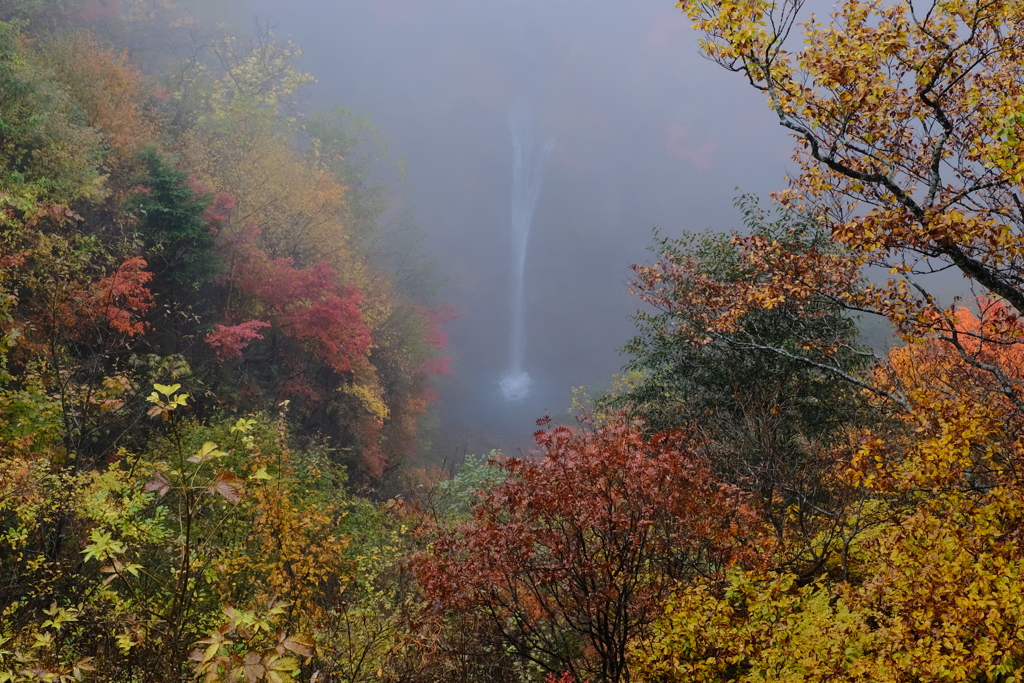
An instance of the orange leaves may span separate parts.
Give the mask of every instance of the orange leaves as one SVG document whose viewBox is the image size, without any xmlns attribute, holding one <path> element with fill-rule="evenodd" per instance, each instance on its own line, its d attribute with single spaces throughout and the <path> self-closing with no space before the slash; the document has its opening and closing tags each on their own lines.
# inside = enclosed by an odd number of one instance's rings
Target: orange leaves
<svg viewBox="0 0 1024 683">
<path fill-rule="evenodd" d="M 331 581 L 344 582 L 352 568 L 343 556 L 349 538 L 337 532 L 337 519 L 343 514 L 336 506 L 309 499 L 304 488 L 310 484 L 299 479 L 286 440 L 285 426 L 281 421 L 276 432 L 261 438 L 248 437 L 251 455 L 246 464 L 248 474 L 245 478 L 229 471 L 217 471 L 207 490 L 239 506 L 247 520 L 236 545 L 220 549 L 212 561 L 217 571 L 212 587 L 224 602 L 245 604 L 255 598 L 275 596 L 294 604 L 296 613 L 314 621 L 321 614 L 324 586 Z M 283 645 L 299 655 L 305 641 L 294 641 L 294 647 Z M 241 422 L 236 427 L 242 433 L 249 432 L 250 426 Z"/>
<path fill-rule="evenodd" d="M 895 471 L 904 486 L 935 487 L 989 485 L 1014 479 L 1015 462 L 1024 454 L 1024 415 L 1014 393 L 1024 380 L 1024 350 L 1017 341 L 1024 332 L 1018 317 L 1003 304 L 983 299 L 978 302 L 978 315 L 962 307 L 925 318 L 921 323 L 931 328 L 929 337 L 890 351 L 888 365 L 876 369 L 876 381 L 907 397 L 911 410 L 904 418 L 917 429 L 917 437 L 909 444 Z"/>
<path fill-rule="evenodd" d="M 61 352 L 72 343 L 81 351 L 87 349 L 108 353 L 145 332 L 148 326 L 143 317 L 155 306 L 149 286 L 152 276 L 143 257 L 130 257 L 119 263 L 93 240 L 77 231 L 71 232 L 44 225 L 41 214 L 33 220 L 35 227 L 24 226 L 12 233 L 18 237 L 16 260 L 7 259 L 3 275 L 19 293 L 11 322 L 20 330 L 21 342 L 18 352 Z"/>
<path fill-rule="evenodd" d="M 153 307 L 152 294 L 145 285 L 152 279 L 152 274 L 145 270 L 147 262 L 138 256 L 123 262 L 114 273 L 101 279 L 96 286 L 96 294 L 98 301 L 103 307 L 103 312 L 112 328 L 130 337 L 144 332 L 147 324 L 138 317 Z"/>
<path fill-rule="evenodd" d="M 142 86 L 143 74 L 128 62 L 127 54 L 106 48 L 82 33 L 68 33 L 47 38 L 41 45 L 42 56 L 59 81 L 68 88 L 76 104 L 85 115 L 85 124 L 100 131 L 109 150 L 107 159 L 122 171 L 132 167 L 135 154 L 141 147 L 151 144 L 157 139 L 156 124 L 146 116 L 143 107 L 145 96 Z"/>
<path fill-rule="evenodd" d="M 787 208 L 781 211 L 776 222 L 769 223 L 756 203 L 742 197 L 737 203 L 746 216 L 752 235 L 688 235 L 679 241 L 658 240 L 659 261 L 650 266 L 632 266 L 636 276 L 631 290 L 676 324 L 665 328 L 665 334 L 679 334 L 702 345 L 726 335 L 745 337 L 745 321 L 762 312 L 774 311 L 786 319 L 805 319 L 809 324 L 802 350 L 828 356 L 850 341 L 842 333 L 851 331 L 837 319 L 840 304 L 858 302 L 864 295 L 859 264 L 829 244 L 814 217 Z"/>
</svg>

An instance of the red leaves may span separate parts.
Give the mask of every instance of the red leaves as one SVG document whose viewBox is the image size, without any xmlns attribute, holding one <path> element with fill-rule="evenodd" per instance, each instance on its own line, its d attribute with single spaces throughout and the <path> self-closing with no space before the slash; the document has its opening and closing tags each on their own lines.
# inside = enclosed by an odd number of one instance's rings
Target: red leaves
<svg viewBox="0 0 1024 683">
<path fill-rule="evenodd" d="M 210 225 L 211 232 L 216 232 L 218 228 L 229 222 L 238 202 L 234 196 L 226 192 L 215 192 L 208 186 L 190 177 L 188 181 L 189 187 L 199 196 L 210 196 L 211 200 L 209 205 L 202 214 L 202 219 Z"/>
<path fill-rule="evenodd" d="M 352 359 L 365 354 L 369 349 L 371 341 L 369 328 L 364 324 L 359 306 L 362 300 L 362 293 L 354 284 L 347 284 L 338 292 L 327 289 L 317 301 L 313 300 L 308 303 L 288 307 L 284 329 L 285 334 L 312 346 L 318 356 L 338 373 L 350 370 Z M 325 263 L 319 263 L 314 269 L 328 271 L 333 280 L 333 270 Z M 302 291 L 316 294 L 315 283 L 308 289 L 302 286 Z M 301 276 L 309 271 L 294 271 Z M 291 268 L 289 259 L 285 267 Z"/>
<path fill-rule="evenodd" d="M 432 554 L 420 557 L 415 568 L 428 596 L 444 608 L 471 612 L 482 611 L 511 644 L 523 651 L 541 648 L 549 652 L 560 650 L 550 640 L 560 630 L 574 631 L 594 648 L 585 663 L 572 656 L 550 664 L 565 665 L 577 678 L 596 673 L 604 680 L 616 680 L 624 665 L 615 653 L 648 625 L 676 582 L 695 575 L 717 574 L 723 567 L 757 553 L 743 536 L 756 534 L 757 523 L 735 489 L 717 483 L 706 465 L 674 434 L 661 434 L 646 440 L 638 427 L 621 421 L 603 428 L 574 431 L 562 426 L 537 432 L 540 460 L 512 459 L 501 464 L 509 479 L 479 499 L 472 521 L 451 532 L 439 532 Z"/>
<path fill-rule="evenodd" d="M 24 223 L 25 227 L 29 228 L 37 226 L 40 222 L 49 221 L 58 226 L 64 226 L 69 220 L 80 221 L 84 220 L 80 215 L 60 204 L 54 203 L 37 203 L 32 208 L 24 217 Z"/>
<path fill-rule="evenodd" d="M 382 432 L 382 424 L 376 420 L 370 419 L 363 419 L 355 423 L 353 429 L 363 445 L 360 461 L 360 469 L 366 474 L 375 479 L 379 478 L 383 475 L 388 463 L 388 455 L 383 448 L 385 438 Z"/>
<path fill-rule="evenodd" d="M 227 360 L 241 357 L 246 346 L 254 339 L 263 339 L 263 335 L 257 331 L 263 328 L 268 327 L 270 323 L 258 320 L 251 320 L 232 326 L 216 324 L 216 330 L 206 336 L 206 343 L 215 349 L 218 357 Z"/>
<path fill-rule="evenodd" d="M 544 683 L 578 683 L 577 679 L 569 672 L 563 672 L 561 676 L 557 676 L 553 673 L 548 673 L 544 680 Z"/>
<path fill-rule="evenodd" d="M 428 328 L 425 337 L 426 343 L 432 346 L 438 351 L 443 351 L 447 345 L 448 336 L 443 326 L 447 323 L 458 318 L 462 314 L 449 304 L 445 304 L 434 308 L 422 306 L 418 308 L 428 319 Z"/>
<path fill-rule="evenodd" d="M 448 357 L 439 357 L 435 358 L 428 358 L 421 362 L 420 366 L 420 370 L 427 375 L 446 375 L 451 374 L 451 359 Z"/>
<path fill-rule="evenodd" d="M 291 258 L 271 259 L 254 244 L 259 229 L 251 227 L 223 242 L 231 269 L 225 280 L 241 295 L 238 307 L 257 312 L 257 317 L 266 319 L 272 330 L 295 341 L 337 372 L 351 370 L 353 359 L 367 353 L 371 344 L 370 331 L 363 318 L 361 310 L 362 294 L 355 285 L 340 283 L 336 272 L 324 261 L 307 268 L 296 268 Z M 240 325 L 220 327 L 206 340 L 216 346 L 220 344 L 220 352 L 226 356 L 243 349 L 242 342 L 257 338 L 251 321 Z"/>
<path fill-rule="evenodd" d="M 444 351 L 447 343 L 448 336 L 444 329 L 445 324 L 459 317 L 460 313 L 455 310 L 453 306 L 447 304 L 434 308 L 422 306 L 418 308 L 420 313 L 426 318 L 427 324 L 424 340 L 428 345 L 438 352 Z M 424 359 L 420 364 L 420 371 L 428 375 L 440 375 L 451 374 L 450 363 L 450 358 L 437 356 Z"/>
</svg>

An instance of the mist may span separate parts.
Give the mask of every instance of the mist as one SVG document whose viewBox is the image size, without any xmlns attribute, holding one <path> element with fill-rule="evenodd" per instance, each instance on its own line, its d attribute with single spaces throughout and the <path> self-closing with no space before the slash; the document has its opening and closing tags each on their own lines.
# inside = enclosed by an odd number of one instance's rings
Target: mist
<svg viewBox="0 0 1024 683">
<path fill-rule="evenodd" d="M 307 94 L 311 107 L 344 106 L 382 126 L 392 159 L 380 172 L 394 174 L 395 162 L 405 170 L 392 214 L 409 213 L 422 231 L 448 285 L 440 294 L 463 314 L 448 325 L 453 374 L 439 381 L 441 427 L 433 442 L 435 459 L 500 448 L 509 453 L 529 449 L 535 419 L 547 413 L 563 418 L 572 402 L 572 388 L 582 386 L 599 395 L 626 360 L 617 351 L 634 333 L 630 316 L 640 305 L 627 291 L 631 263 L 648 261 L 653 225 L 672 236 L 682 230 L 737 229 L 740 222 L 731 202 L 741 191 L 761 195 L 784 186 L 793 142 L 777 123 L 762 96 L 699 55 L 696 34 L 670 0 L 515 0 L 454 0 L 240 1 L 230 6 L 232 27 L 241 31 L 258 15 L 303 48 L 302 66 L 318 79 Z M 513 188 L 513 147 L 509 114 L 523 105 L 531 110 L 535 141 L 553 140 L 537 195 L 523 269 L 524 337 L 520 370 L 532 380 L 522 400 L 508 401 L 498 386 L 509 367 L 515 272 L 509 214 Z"/>
</svg>

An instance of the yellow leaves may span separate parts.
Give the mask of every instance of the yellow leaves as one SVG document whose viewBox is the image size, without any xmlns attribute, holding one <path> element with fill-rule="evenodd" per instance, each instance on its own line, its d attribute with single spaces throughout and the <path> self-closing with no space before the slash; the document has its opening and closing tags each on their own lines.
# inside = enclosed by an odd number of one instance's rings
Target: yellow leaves
<svg viewBox="0 0 1024 683">
<path fill-rule="evenodd" d="M 388 418 L 390 411 L 382 396 L 382 389 L 378 386 L 368 386 L 361 384 L 353 383 L 344 385 L 338 390 L 357 399 L 359 405 L 369 412 L 376 420 L 382 422 Z"/>
<path fill-rule="evenodd" d="M 78 657 L 67 646 L 68 640 L 74 640 L 74 631 L 61 632 L 67 624 L 77 622 L 81 612 L 80 608 L 59 606 L 56 600 L 41 612 L 48 618 L 41 622 L 30 621 L 13 630 L 9 621 L 0 628 L 0 683 L 14 682 L 19 683 L 38 680 L 65 683 L 82 680 L 84 672 L 96 671 L 92 656 Z"/>
<path fill-rule="evenodd" d="M 1014 543 L 1002 540 L 1007 529 L 1021 522 L 1020 503 L 1008 505 L 1005 491 L 994 490 L 980 500 L 958 495 L 924 504 L 905 519 L 879 544 L 877 575 L 857 596 L 861 601 L 878 605 L 889 617 L 882 623 L 881 640 L 875 654 L 875 666 L 882 671 L 917 673 L 924 678 L 943 677 L 975 678 L 982 671 L 1014 662 L 1022 653 L 1022 645 L 1016 633 L 1016 617 L 1024 605 Z"/>
<path fill-rule="evenodd" d="M 300 666 L 299 662 L 295 657 L 275 655 L 268 656 L 265 661 L 266 671 L 266 679 L 271 683 L 290 683 L 300 671 Z"/>
<path fill-rule="evenodd" d="M 224 614 L 239 623 L 240 616 L 263 596 L 275 595 L 294 604 L 288 613 L 312 619 L 322 614 L 322 603 L 317 601 L 325 581 L 344 581 L 353 568 L 343 554 L 349 539 L 336 531 L 341 512 L 333 505 L 310 499 L 304 491 L 306 484 L 297 478 L 282 423 L 273 443 L 265 442 L 255 420 L 234 425 L 235 433 L 248 432 L 244 438 L 253 439 L 246 462 L 245 478 L 226 472 L 218 473 L 209 490 L 239 505 L 235 509 L 246 521 L 236 542 L 220 548 L 212 562 L 217 570 L 211 578 L 211 588 L 224 604 L 235 604 L 237 609 Z M 284 615 L 283 602 L 265 608 L 270 618 Z M 305 641 L 300 639 L 289 642 L 297 648 Z"/>
<path fill-rule="evenodd" d="M 148 400 L 153 401 L 155 396 L 156 398 L 158 392 L 168 398 L 182 387 L 180 384 L 168 385 L 164 385 L 157 383 L 153 385 L 156 390 L 150 397 Z"/>
<path fill-rule="evenodd" d="M 124 406 L 123 395 L 132 390 L 131 384 L 127 377 L 120 375 L 112 377 L 105 377 L 102 382 L 102 387 L 91 392 L 87 399 L 89 403 L 99 406 L 101 411 L 108 412 L 119 410 Z"/>
<path fill-rule="evenodd" d="M 215 106 L 222 108 L 239 99 L 258 102 L 276 109 L 280 106 L 302 86 L 316 81 L 312 76 L 299 70 L 296 65 L 296 60 L 303 52 L 290 41 L 280 42 L 275 40 L 273 31 L 269 30 L 260 33 L 255 40 L 244 41 L 228 34 L 213 43 L 212 49 L 227 71 L 217 83 L 212 100 Z"/>
<path fill-rule="evenodd" d="M 183 160 L 193 174 L 207 184 L 233 196 L 238 201 L 229 230 L 240 230 L 249 225 L 259 229 L 257 246 L 273 258 L 291 258 L 303 268 L 324 260 L 350 280 L 363 286 L 365 263 L 353 255 L 353 229 L 344 183 L 335 175 L 298 153 L 292 133 L 282 129 L 281 122 L 272 110 L 243 101 L 225 105 L 224 116 L 207 121 L 195 133 L 195 137 L 183 152 Z"/>
<path fill-rule="evenodd" d="M 188 394 L 175 394 L 180 388 L 180 384 L 169 385 L 153 384 L 156 390 L 147 397 L 147 401 L 154 404 L 147 412 L 148 417 L 159 417 L 166 422 L 169 419 L 172 412 L 178 408 L 187 406 Z"/>
<path fill-rule="evenodd" d="M 768 92 L 770 104 L 788 127 L 803 138 L 796 158 L 803 169 L 792 185 L 839 215 L 855 214 L 858 201 L 882 207 L 892 215 L 861 235 L 847 230 L 837 237 L 859 255 L 907 249 L 927 251 L 950 240 L 972 246 L 986 263 L 1005 260 L 1005 239 L 995 238 L 999 228 L 985 216 L 1015 211 L 1003 198 L 984 189 L 995 185 L 1009 188 L 1024 183 L 1024 137 L 1020 133 L 1024 103 L 1018 95 L 1024 39 L 1016 5 L 990 5 L 982 15 L 963 3 L 939 3 L 923 17 L 911 14 L 909 3 L 843 1 L 826 24 L 812 18 L 804 25 L 805 45 L 793 54 L 764 47 L 779 44 L 796 24 L 783 14 L 792 7 L 752 2 L 683 2 L 678 5 L 705 35 L 700 45 L 707 55 L 745 73 L 752 83 Z M 950 203 L 971 207 L 974 215 L 921 220 L 922 215 L 947 208 Z"/>
<path fill-rule="evenodd" d="M 719 681 L 725 679 L 748 682 L 764 680 L 788 681 L 829 680 L 838 675 L 843 681 L 871 637 L 864 615 L 854 612 L 841 600 L 836 601 L 823 586 L 796 587 L 794 575 L 785 574 L 776 576 L 734 572 L 723 592 L 717 592 L 704 585 L 685 588 L 670 600 L 665 616 L 655 625 L 653 638 L 637 646 L 632 655 L 642 680 L 668 680 Z"/>
<path fill-rule="evenodd" d="M 821 680 L 891 682 L 910 680 L 980 680 L 986 672 L 1013 673 L 1024 652 L 1018 624 L 1024 605 L 1024 585 L 1019 567 L 1019 550 L 1007 534 L 1024 520 L 1019 492 L 996 488 L 984 497 L 956 495 L 922 504 L 876 534 L 855 544 L 867 570 L 867 580 L 830 589 L 825 584 L 796 587 L 794 575 L 732 574 L 722 592 L 705 585 L 684 588 L 672 598 L 651 639 L 635 645 L 633 657 L 643 680 L 753 681 Z"/>
<path fill-rule="evenodd" d="M 195 454 L 187 459 L 190 462 L 199 464 L 228 455 L 227 452 L 218 450 L 216 443 L 207 441 L 203 445 Z"/>
<path fill-rule="evenodd" d="M 101 567 L 100 571 L 104 573 L 111 574 L 107 581 L 108 582 L 112 579 L 122 575 L 123 572 L 137 578 L 139 575 L 139 571 L 143 568 L 142 565 L 134 563 L 124 563 L 113 557 L 112 564 Z"/>
<path fill-rule="evenodd" d="M 78 681 L 83 680 L 83 672 L 92 672 L 96 671 L 96 667 L 91 664 L 95 657 L 89 656 L 81 658 L 73 664 L 71 671 L 72 676 Z"/>
<path fill-rule="evenodd" d="M 48 608 L 44 608 L 42 612 L 50 618 L 41 623 L 40 628 L 51 628 L 58 630 L 66 623 L 76 622 L 79 611 L 73 608 L 67 608 L 59 607 L 55 600 Z"/>
<path fill-rule="evenodd" d="M 701 41 L 701 47 L 711 58 L 723 61 L 733 60 L 751 54 L 763 53 L 764 47 L 771 44 L 771 35 L 766 29 L 765 15 L 772 9 L 772 4 L 756 0 L 723 0 L 714 4 L 698 2 L 681 2 L 676 5 L 693 21 L 693 27 L 709 36 Z"/>
<path fill-rule="evenodd" d="M 292 652 L 301 656 L 308 657 L 312 657 L 315 644 L 312 638 L 303 634 L 287 635 L 283 631 L 279 633 L 279 641 L 282 647 Z"/>
<path fill-rule="evenodd" d="M 272 480 L 274 477 L 267 472 L 267 466 L 260 466 L 253 474 L 248 477 L 251 480 Z"/>
<path fill-rule="evenodd" d="M 196 645 L 206 645 L 205 649 L 201 651 L 197 650 L 192 652 L 189 659 L 198 663 L 197 672 L 202 673 L 204 669 L 214 661 L 223 645 L 232 645 L 233 641 L 228 640 L 225 636 L 225 633 L 230 631 L 230 627 L 223 626 L 208 637 L 197 641 Z"/>
<path fill-rule="evenodd" d="M 55 639 L 55 634 L 46 632 L 38 633 L 38 632 L 34 634 L 34 643 L 30 646 L 34 649 L 45 648 L 52 646 Z"/>
<path fill-rule="evenodd" d="M 249 434 L 254 428 L 256 424 L 256 420 L 254 419 L 239 418 L 235 424 L 228 430 L 233 434 L 237 433 L 244 434 Z"/>
</svg>

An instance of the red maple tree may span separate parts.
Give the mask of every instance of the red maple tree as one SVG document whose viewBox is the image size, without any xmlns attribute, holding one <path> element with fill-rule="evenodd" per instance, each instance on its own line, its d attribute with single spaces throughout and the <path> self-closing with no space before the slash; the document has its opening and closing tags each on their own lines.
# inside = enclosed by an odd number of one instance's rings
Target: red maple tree
<svg viewBox="0 0 1024 683">
<path fill-rule="evenodd" d="M 260 231 L 254 226 L 250 226 L 222 240 L 223 256 L 229 271 L 220 279 L 228 291 L 225 318 L 228 325 L 219 325 L 205 340 L 225 358 L 239 357 L 249 342 L 264 337 L 257 330 L 267 328 L 266 333 L 294 343 L 294 353 L 282 353 L 280 361 L 302 364 L 306 359 L 297 357 L 311 355 L 337 373 L 349 372 L 355 359 L 365 357 L 371 345 L 371 334 L 361 312 L 362 292 L 353 284 L 343 284 L 330 264 L 320 262 L 305 268 L 296 267 L 291 258 L 272 259 L 255 244 Z"/>
</svg>

